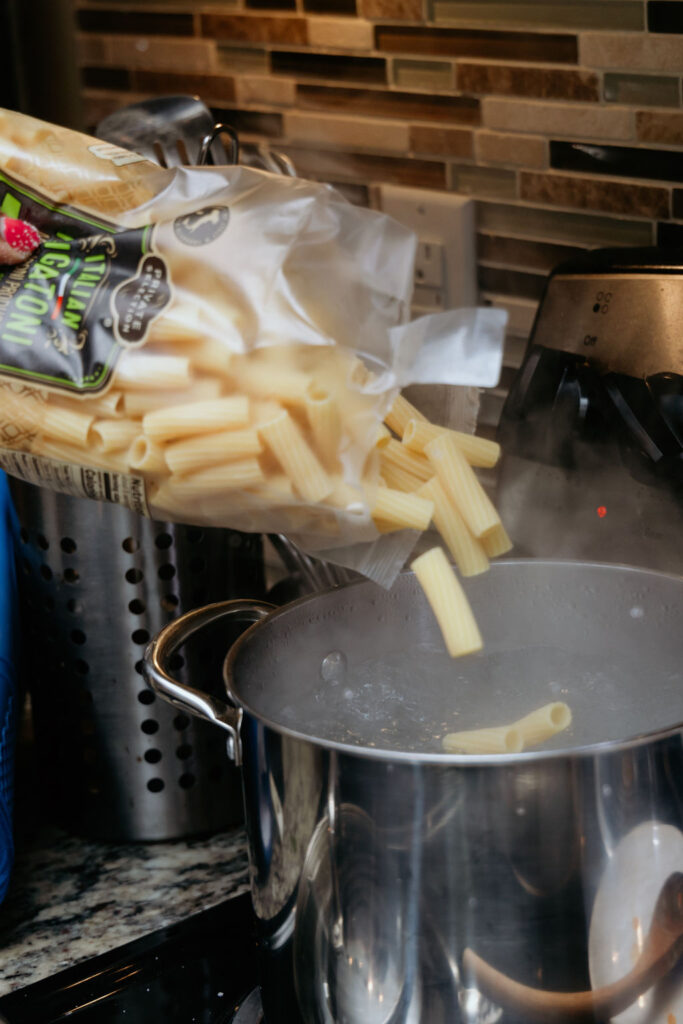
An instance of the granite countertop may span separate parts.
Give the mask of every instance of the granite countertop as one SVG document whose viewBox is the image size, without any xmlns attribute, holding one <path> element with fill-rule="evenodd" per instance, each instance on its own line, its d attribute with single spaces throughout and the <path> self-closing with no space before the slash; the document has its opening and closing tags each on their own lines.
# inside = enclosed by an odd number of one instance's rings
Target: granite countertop
<svg viewBox="0 0 683 1024">
<path fill-rule="evenodd" d="M 8 894 L 0 909 L 0 996 L 200 912 L 248 889 L 246 842 L 243 828 L 236 828 L 208 839 L 154 843 L 111 844 L 75 838 L 55 828 L 45 826 L 18 838 L 15 866 Z"/>
</svg>

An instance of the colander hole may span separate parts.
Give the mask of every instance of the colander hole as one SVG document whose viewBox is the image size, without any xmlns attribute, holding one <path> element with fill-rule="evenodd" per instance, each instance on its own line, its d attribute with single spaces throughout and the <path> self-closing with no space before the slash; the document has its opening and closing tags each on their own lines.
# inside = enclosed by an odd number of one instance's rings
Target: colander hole
<svg viewBox="0 0 683 1024">
<path fill-rule="evenodd" d="M 130 537 L 126 537 L 122 543 L 122 547 L 124 551 L 128 553 L 132 553 L 136 552 L 139 548 L 139 542 L 136 538 Z"/>
<path fill-rule="evenodd" d="M 188 528 L 186 535 L 188 542 L 194 544 L 199 543 L 203 540 L 204 536 L 204 530 L 197 528 Z"/>
<path fill-rule="evenodd" d="M 146 644 L 149 641 L 150 635 L 148 631 L 144 629 L 137 629 L 131 634 L 131 638 L 134 643 L 140 645 Z"/>
<path fill-rule="evenodd" d="M 164 532 L 157 535 L 155 539 L 155 543 L 157 547 L 162 550 L 169 548 L 173 544 L 173 539 L 171 535 L 165 532 Z"/>
<path fill-rule="evenodd" d="M 143 690 L 138 693 L 138 699 L 141 704 L 145 705 L 149 705 L 153 703 L 155 699 L 154 693 L 150 690 Z"/>
<path fill-rule="evenodd" d="M 144 753 L 144 760 L 149 763 L 152 764 L 158 763 L 162 758 L 162 752 L 155 748 L 151 748 Z"/>
<path fill-rule="evenodd" d="M 159 778 L 153 778 L 147 782 L 147 787 L 149 791 L 154 792 L 161 792 L 164 788 L 165 785 L 163 780 Z"/>
<path fill-rule="evenodd" d="M 64 581 L 68 583 L 75 583 L 79 581 L 80 575 L 78 571 L 72 568 L 68 568 L 64 570 L 63 577 Z"/>
<path fill-rule="evenodd" d="M 77 547 L 76 541 L 69 537 L 65 537 L 61 539 L 60 545 L 63 552 L 67 554 L 72 554 L 76 551 Z"/>
<path fill-rule="evenodd" d="M 49 542 L 47 538 L 41 534 L 37 534 L 37 543 L 39 547 L 43 550 L 49 550 Z"/>
<path fill-rule="evenodd" d="M 141 724 L 141 729 L 146 735 L 151 735 L 157 732 L 159 728 L 158 722 L 152 719 L 145 719 Z"/>
<path fill-rule="evenodd" d="M 185 664 L 185 660 L 183 656 L 175 652 L 169 659 L 168 664 L 170 670 L 176 671 L 183 668 Z"/>
<path fill-rule="evenodd" d="M 168 612 L 172 612 L 178 607 L 179 600 L 176 594 L 168 594 L 161 597 L 160 604 L 162 609 Z"/>
<path fill-rule="evenodd" d="M 40 573 L 43 578 L 47 581 L 51 580 L 53 576 L 52 570 L 46 565 L 42 565 L 40 569 Z"/>
<path fill-rule="evenodd" d="M 143 614 L 147 608 L 143 600 L 138 599 L 134 599 L 130 601 L 128 606 L 131 613 L 137 615 Z"/>
<path fill-rule="evenodd" d="M 189 565 L 191 572 L 196 573 L 200 573 L 204 571 L 206 567 L 206 563 L 204 558 L 197 556 L 191 559 Z"/>
<path fill-rule="evenodd" d="M 179 731 L 183 731 L 185 729 L 189 726 L 189 719 L 186 715 L 180 714 L 174 718 L 173 723 L 174 728 Z"/>
<path fill-rule="evenodd" d="M 71 631 L 70 635 L 71 639 L 75 644 L 82 645 L 86 643 L 87 638 L 85 633 L 81 630 L 76 629 Z"/>
<path fill-rule="evenodd" d="M 185 773 L 181 775 L 178 781 L 181 788 L 187 789 L 192 787 L 196 782 L 195 776 L 190 773 Z"/>
<path fill-rule="evenodd" d="M 22 527 L 20 530 L 20 538 L 23 543 L 27 543 L 29 539 L 29 535 L 27 530 L 26 529 Z"/>
<path fill-rule="evenodd" d="M 143 573 L 140 569 L 132 568 L 126 571 L 125 576 L 126 581 L 132 584 L 136 584 L 142 581 L 144 577 Z"/>
<path fill-rule="evenodd" d="M 142 675 L 143 673 L 143 667 L 144 663 L 142 659 L 139 659 L 135 664 L 135 670 L 138 674 Z"/>
<path fill-rule="evenodd" d="M 70 613 L 77 614 L 81 613 L 83 609 L 81 603 L 75 599 L 72 598 L 67 601 L 66 605 L 67 609 Z"/>
<path fill-rule="evenodd" d="M 176 754 L 177 758 L 181 760 L 185 760 L 189 758 L 192 754 L 192 749 L 191 745 L 187 744 L 181 744 L 176 750 Z"/>
<path fill-rule="evenodd" d="M 168 563 L 161 566 L 158 571 L 158 575 L 161 580 L 166 581 L 170 580 L 174 577 L 176 573 L 176 569 L 174 565 L 170 563 Z"/>
<path fill-rule="evenodd" d="M 90 670 L 90 666 L 86 661 L 82 659 L 78 659 L 75 663 L 75 667 L 77 672 L 82 675 L 88 674 Z"/>
</svg>

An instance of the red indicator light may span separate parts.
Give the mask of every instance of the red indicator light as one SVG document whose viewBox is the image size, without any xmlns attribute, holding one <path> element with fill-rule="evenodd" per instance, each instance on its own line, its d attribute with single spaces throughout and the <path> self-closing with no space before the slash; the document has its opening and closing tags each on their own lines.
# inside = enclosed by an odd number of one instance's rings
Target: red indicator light
<svg viewBox="0 0 683 1024">
<path fill-rule="evenodd" d="M 604 518 L 607 514 L 607 510 L 605 506 L 601 506 L 597 508 L 597 514 L 600 518 Z"/>
</svg>

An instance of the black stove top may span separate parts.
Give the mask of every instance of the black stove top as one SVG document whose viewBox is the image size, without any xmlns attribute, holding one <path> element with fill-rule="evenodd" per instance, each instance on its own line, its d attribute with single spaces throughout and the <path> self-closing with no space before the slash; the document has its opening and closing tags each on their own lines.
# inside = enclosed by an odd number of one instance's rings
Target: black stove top
<svg viewBox="0 0 683 1024">
<path fill-rule="evenodd" d="M 78 1024 L 211 1024 L 257 1024 L 261 1020 L 256 979 L 256 948 L 252 933 L 251 903 L 247 894 L 229 900 L 179 923 L 84 962 L 8 995 L 0 998 L 0 1017 L 12 1024 L 50 1024 L 73 1019 Z"/>
</svg>

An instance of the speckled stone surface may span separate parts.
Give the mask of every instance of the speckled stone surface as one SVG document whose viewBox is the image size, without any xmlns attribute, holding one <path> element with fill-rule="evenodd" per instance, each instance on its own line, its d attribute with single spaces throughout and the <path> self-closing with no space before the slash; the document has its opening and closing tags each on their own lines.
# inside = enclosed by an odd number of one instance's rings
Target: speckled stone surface
<svg viewBox="0 0 683 1024">
<path fill-rule="evenodd" d="M 41 829 L 28 844 L 18 850 L 10 890 L 0 909 L 0 996 L 197 913 L 248 889 L 246 843 L 243 828 L 234 829 L 209 839 L 146 844 L 108 844 L 69 837 L 58 829 Z"/>
</svg>

